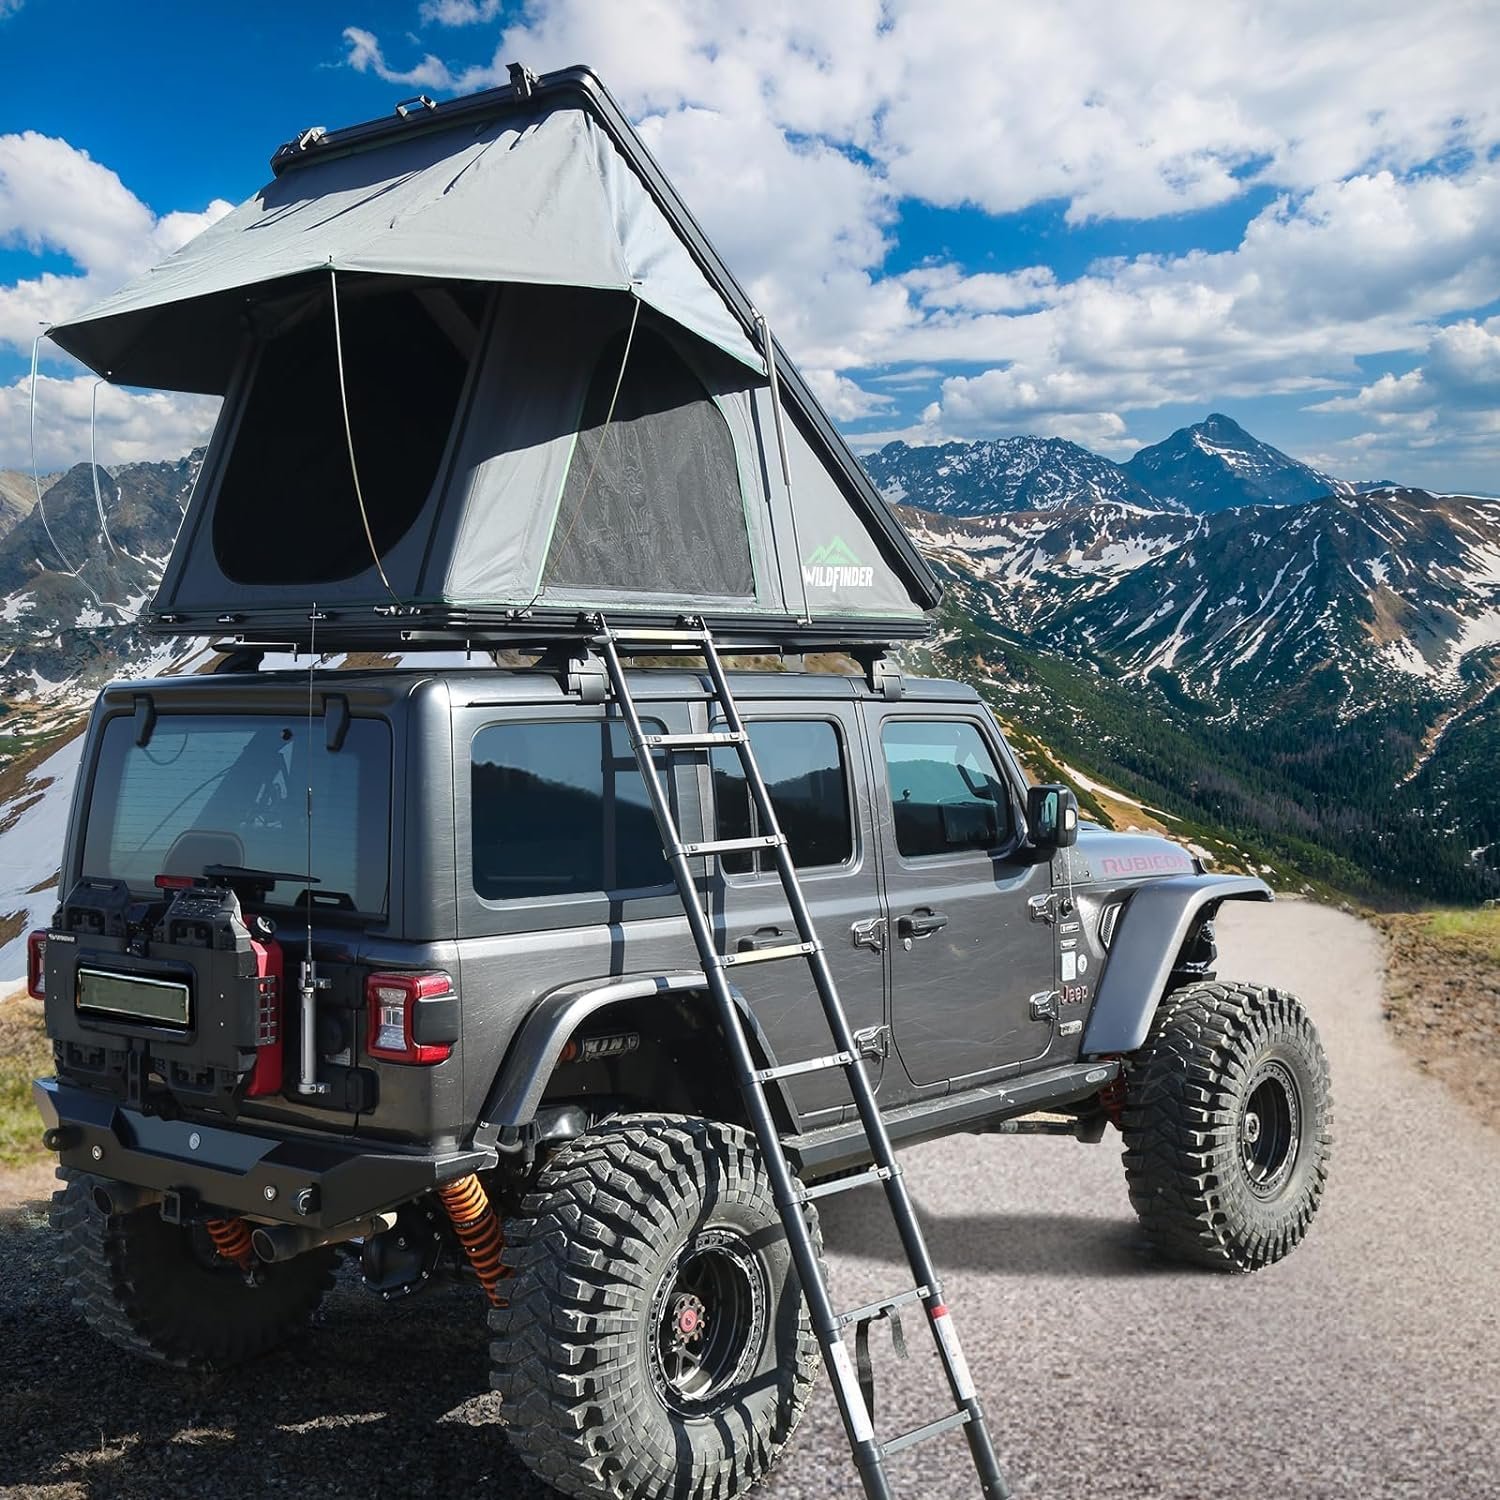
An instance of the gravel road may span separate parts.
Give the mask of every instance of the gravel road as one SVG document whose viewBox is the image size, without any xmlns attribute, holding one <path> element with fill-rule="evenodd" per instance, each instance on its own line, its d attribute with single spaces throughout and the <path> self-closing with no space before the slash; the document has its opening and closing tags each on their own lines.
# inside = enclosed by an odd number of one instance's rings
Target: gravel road
<svg viewBox="0 0 1500 1500">
<path fill-rule="evenodd" d="M 1302 994 L 1324 1035 L 1335 1079 L 1336 1137 L 1331 1187 L 1310 1239 L 1285 1263 L 1243 1279 L 1158 1266 L 1139 1244 L 1113 1140 L 1095 1149 L 1049 1138 L 961 1137 L 908 1152 L 908 1170 L 1010 1478 L 1019 1496 L 1203 1500 L 1233 1497 L 1500 1497 L 1500 1193 L 1500 1136 L 1479 1126 L 1393 1047 L 1382 1029 L 1378 940 L 1355 918 L 1303 903 L 1228 909 L 1220 925 L 1224 973 L 1276 982 Z M 297 1347 L 227 1377 L 191 1378 L 139 1364 L 89 1336 L 60 1300 L 45 1230 L 24 1213 L 0 1226 L 0 1494 L 63 1500 L 110 1496 L 464 1496 L 547 1500 L 507 1453 L 486 1379 L 482 1314 L 474 1293 L 438 1290 L 392 1314 L 349 1285 L 330 1297 L 321 1325 Z M 823 1225 L 840 1304 L 860 1305 L 902 1281 L 876 1202 L 859 1193 L 830 1204 Z M 765 1500 L 836 1500 L 857 1495 L 830 1397 L 822 1388 Z M 927 1354 L 914 1336 L 908 1365 L 878 1349 L 880 1429 L 898 1431 L 935 1412 Z M 951 1435 L 892 1461 L 901 1500 L 973 1495 L 961 1439 Z"/>
</svg>

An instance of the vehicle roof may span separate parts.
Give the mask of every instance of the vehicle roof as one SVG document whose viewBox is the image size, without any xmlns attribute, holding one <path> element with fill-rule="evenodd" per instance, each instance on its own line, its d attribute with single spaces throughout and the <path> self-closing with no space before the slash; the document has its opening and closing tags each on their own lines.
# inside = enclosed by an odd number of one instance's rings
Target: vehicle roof
<svg viewBox="0 0 1500 1500">
<path fill-rule="evenodd" d="M 443 686 L 453 707 L 498 703 L 579 702 L 579 696 L 566 691 L 557 672 L 536 668 L 438 668 L 417 666 L 319 670 L 312 675 L 316 692 L 342 693 L 368 707 L 402 700 L 430 684 Z M 142 694 L 165 700 L 191 698 L 231 710 L 235 703 L 286 702 L 306 706 L 309 682 L 307 669 L 217 673 L 115 681 L 102 694 L 113 705 L 127 705 Z M 737 700 L 882 699 L 863 677 L 830 673 L 800 672 L 729 672 Z M 657 667 L 629 673 L 633 694 L 642 701 L 702 700 L 712 689 L 706 672 Z M 944 679 L 902 677 L 903 702 L 977 702 L 977 692 L 965 683 Z"/>
</svg>

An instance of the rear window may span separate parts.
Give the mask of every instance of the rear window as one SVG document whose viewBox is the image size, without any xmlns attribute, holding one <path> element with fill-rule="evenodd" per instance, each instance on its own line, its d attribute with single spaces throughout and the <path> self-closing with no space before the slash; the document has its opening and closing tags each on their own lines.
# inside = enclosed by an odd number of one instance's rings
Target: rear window
<svg viewBox="0 0 1500 1500">
<path fill-rule="evenodd" d="M 390 728 L 378 720 L 354 719 L 338 752 L 326 749 L 323 721 L 313 719 L 310 757 L 306 718 L 162 714 L 147 745 L 136 745 L 134 719 L 116 716 L 106 726 L 93 783 L 84 844 L 83 871 L 86 875 L 122 879 L 135 891 L 150 892 L 157 874 L 200 875 L 208 865 L 233 865 L 290 875 L 271 889 L 267 905 L 290 908 L 302 896 L 308 861 L 308 787 L 311 780 L 313 819 L 312 865 L 317 903 L 373 915 L 385 914 L 388 903 L 391 749 Z"/>
<path fill-rule="evenodd" d="M 575 721 L 497 723 L 479 730 L 472 743 L 472 879 L 477 895 L 491 901 L 596 893 L 633 894 L 670 886 L 672 879 L 645 787 L 623 722 Z M 646 720 L 646 732 L 662 732 L 661 724 Z"/>
</svg>

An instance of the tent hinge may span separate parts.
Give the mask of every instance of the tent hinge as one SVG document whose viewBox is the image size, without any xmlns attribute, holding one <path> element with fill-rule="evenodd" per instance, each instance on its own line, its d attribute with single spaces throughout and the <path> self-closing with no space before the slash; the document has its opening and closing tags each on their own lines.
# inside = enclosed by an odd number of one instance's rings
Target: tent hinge
<svg viewBox="0 0 1500 1500">
<path fill-rule="evenodd" d="M 537 75 L 520 63 L 515 62 L 508 64 L 507 70 L 511 84 L 520 98 L 531 98 L 538 82 Z"/>
</svg>

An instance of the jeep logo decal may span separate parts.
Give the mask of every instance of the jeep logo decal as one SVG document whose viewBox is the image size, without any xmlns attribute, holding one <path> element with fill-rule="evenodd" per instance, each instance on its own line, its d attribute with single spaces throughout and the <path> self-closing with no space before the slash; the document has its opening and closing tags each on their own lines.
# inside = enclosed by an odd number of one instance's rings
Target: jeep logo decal
<svg viewBox="0 0 1500 1500">
<path fill-rule="evenodd" d="M 841 537 L 836 536 L 824 545 L 816 549 L 803 560 L 802 571 L 804 584 L 808 587 L 836 590 L 843 588 L 867 588 L 873 584 L 873 567 L 862 564 L 856 554 Z"/>
</svg>

